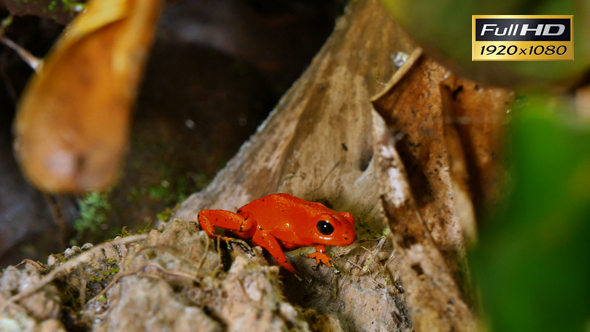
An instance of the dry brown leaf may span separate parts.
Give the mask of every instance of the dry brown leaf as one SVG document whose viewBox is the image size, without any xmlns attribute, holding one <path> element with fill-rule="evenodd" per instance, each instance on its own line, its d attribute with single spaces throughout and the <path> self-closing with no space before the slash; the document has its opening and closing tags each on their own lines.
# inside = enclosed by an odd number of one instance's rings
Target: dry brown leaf
<svg viewBox="0 0 590 332">
<path fill-rule="evenodd" d="M 161 8 L 161 0 L 96 0 L 88 3 L 88 11 L 79 15 L 64 32 L 46 59 L 44 64 L 36 76 L 31 79 L 20 101 L 15 122 L 15 147 L 17 158 L 24 173 L 31 182 L 43 191 L 58 193 L 106 189 L 116 180 L 127 146 L 131 109 Z"/>
<path fill-rule="evenodd" d="M 507 90 L 479 85 L 472 81 L 458 77 L 439 64 L 426 57 L 420 57 L 420 52 L 415 52 L 407 59 L 415 64 L 404 73 L 401 68 L 392 78 L 385 89 L 372 99 L 375 109 L 381 114 L 398 137 L 396 147 L 407 169 L 411 187 L 419 210 L 436 245 L 446 257 L 449 265 L 459 277 L 464 273 L 462 263 L 465 253 L 464 243 L 470 245 L 476 242 L 476 207 L 494 202 L 501 187 L 501 168 L 500 151 L 504 117 L 513 97 L 513 93 Z M 457 281 L 461 284 L 461 276 Z"/>
</svg>

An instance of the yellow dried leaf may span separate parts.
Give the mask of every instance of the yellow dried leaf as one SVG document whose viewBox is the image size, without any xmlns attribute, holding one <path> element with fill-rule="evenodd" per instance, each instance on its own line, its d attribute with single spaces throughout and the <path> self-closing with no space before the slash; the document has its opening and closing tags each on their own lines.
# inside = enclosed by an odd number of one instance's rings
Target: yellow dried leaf
<svg viewBox="0 0 590 332">
<path fill-rule="evenodd" d="M 15 122 L 15 147 L 17 158 L 24 173 L 31 182 L 43 191 L 58 193 L 103 190 L 112 185 L 117 178 L 127 147 L 131 110 L 145 62 L 162 5 L 162 0 L 93 0 L 88 3 L 87 11 L 81 14 L 69 25 L 45 60 L 39 72 L 30 81 L 20 101 Z"/>
</svg>

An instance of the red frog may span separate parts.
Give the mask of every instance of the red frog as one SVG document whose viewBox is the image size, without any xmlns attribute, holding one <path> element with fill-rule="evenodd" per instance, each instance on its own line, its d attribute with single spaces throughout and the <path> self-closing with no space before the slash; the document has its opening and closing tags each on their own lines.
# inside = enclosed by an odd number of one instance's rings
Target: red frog
<svg viewBox="0 0 590 332">
<path fill-rule="evenodd" d="M 289 250 L 304 246 L 315 246 L 316 252 L 305 257 L 315 258 L 317 264 L 323 263 L 329 267 L 331 259 L 325 253 L 325 245 L 341 246 L 351 244 L 355 239 L 354 218 L 349 212 L 336 212 L 319 203 L 311 202 L 286 194 L 272 194 L 249 203 L 238 209 L 236 213 L 223 210 L 203 210 L 199 212 L 198 219 L 201 227 L 209 236 L 229 242 L 243 242 L 228 237 L 217 235 L 213 227 L 219 227 L 230 231 L 230 233 L 244 239 L 251 239 L 254 245 L 263 247 L 274 257 L 278 264 L 293 273 L 299 275 L 292 265 L 288 262 L 283 250 Z"/>
</svg>

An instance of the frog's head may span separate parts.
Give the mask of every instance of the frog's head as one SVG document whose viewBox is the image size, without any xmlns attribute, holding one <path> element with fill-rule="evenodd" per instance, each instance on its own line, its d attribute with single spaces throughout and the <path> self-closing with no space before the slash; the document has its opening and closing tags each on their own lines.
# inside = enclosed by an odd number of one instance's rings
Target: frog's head
<svg viewBox="0 0 590 332">
<path fill-rule="evenodd" d="M 334 212 L 332 213 L 323 213 L 316 217 L 315 229 L 315 233 L 318 243 L 329 245 L 341 246 L 350 244 L 355 240 L 356 234 L 354 226 L 355 220 L 351 213 L 345 212 Z"/>
</svg>

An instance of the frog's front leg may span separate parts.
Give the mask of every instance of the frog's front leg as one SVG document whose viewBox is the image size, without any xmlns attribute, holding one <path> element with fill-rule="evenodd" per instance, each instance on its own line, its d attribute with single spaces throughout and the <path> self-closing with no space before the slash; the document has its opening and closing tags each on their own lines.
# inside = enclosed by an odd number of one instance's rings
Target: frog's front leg
<svg viewBox="0 0 590 332">
<path fill-rule="evenodd" d="M 276 239 L 273 235 L 266 231 L 257 231 L 254 235 L 252 240 L 255 245 L 260 246 L 266 249 L 275 259 L 279 265 L 296 275 L 300 277 L 300 274 L 288 261 L 280 245 Z"/>
<path fill-rule="evenodd" d="M 309 258 L 314 258 L 316 259 L 316 263 L 318 264 L 322 263 L 329 267 L 331 267 L 330 260 L 331 262 L 331 258 L 325 254 L 326 250 L 325 246 L 323 245 L 317 245 L 315 246 L 316 252 L 305 256 Z"/>
<path fill-rule="evenodd" d="M 234 242 L 251 252 L 252 250 L 244 241 L 216 234 L 214 227 L 218 227 L 229 230 L 243 238 L 252 238 L 253 235 L 256 229 L 256 220 L 248 212 L 235 213 L 223 210 L 201 210 L 198 215 L 199 226 L 210 236 L 228 242 Z"/>
</svg>

